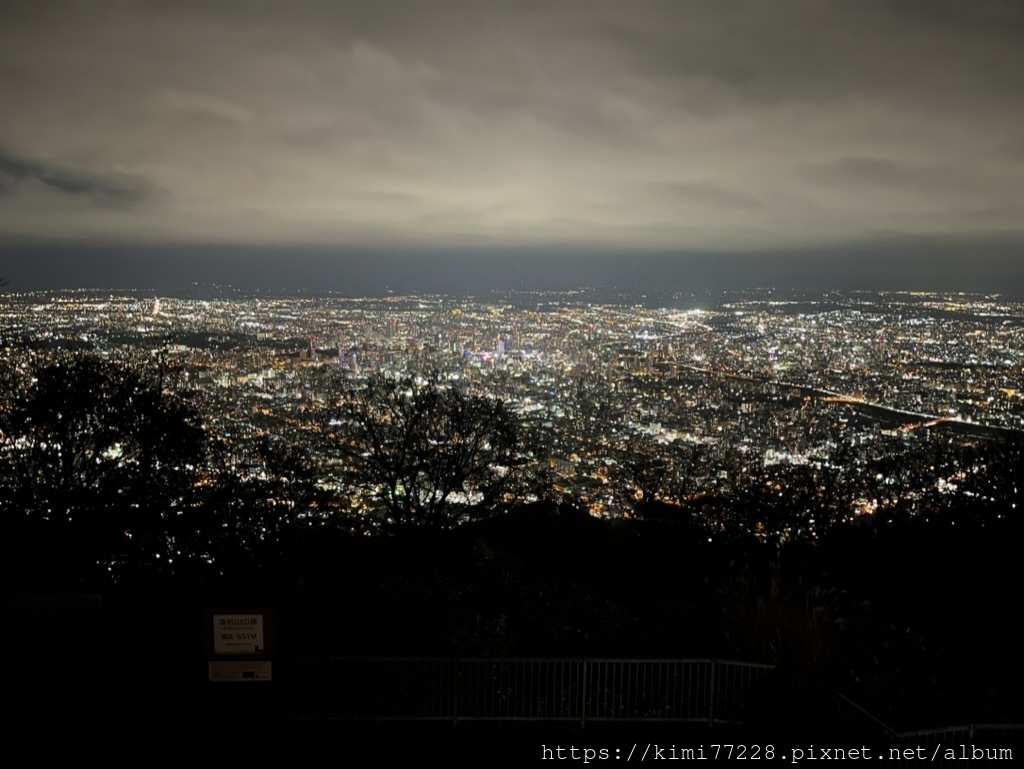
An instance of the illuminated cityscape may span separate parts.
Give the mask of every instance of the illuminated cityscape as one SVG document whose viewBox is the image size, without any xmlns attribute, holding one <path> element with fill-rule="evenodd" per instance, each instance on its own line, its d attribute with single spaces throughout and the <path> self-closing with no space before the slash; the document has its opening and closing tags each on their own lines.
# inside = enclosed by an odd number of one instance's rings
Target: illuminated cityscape
<svg viewBox="0 0 1024 769">
<path fill-rule="evenodd" d="M 298 514 L 319 521 L 333 516 L 372 514 L 372 501 L 350 491 L 339 477 L 339 438 L 346 430 L 332 415 L 347 393 L 376 372 L 394 378 L 437 375 L 446 386 L 505 404 L 524 431 L 521 483 L 506 501 L 522 504 L 544 499 L 571 503 L 600 518 L 631 517 L 657 502 L 663 510 L 674 508 L 714 534 L 755 534 L 766 539 L 815 538 L 823 528 L 934 515 L 952 501 L 970 499 L 974 516 L 998 518 L 1015 508 L 1017 497 L 985 447 L 1013 443 L 1024 429 L 1024 396 L 1019 388 L 1024 360 L 1024 304 L 996 295 L 858 292 L 799 295 L 767 290 L 675 298 L 675 306 L 654 306 L 644 297 L 599 301 L 591 291 L 533 292 L 483 298 L 392 296 L 381 298 L 179 298 L 93 291 L 10 294 L 3 298 L 4 364 L 24 368 L 44 366 L 82 352 L 138 368 L 160 364 L 170 372 L 164 387 L 188 394 L 240 480 L 265 479 L 270 471 L 257 448 L 269 439 L 307 452 L 327 504 Z M 776 510 L 750 511 L 750 490 L 759 490 Z"/>
</svg>

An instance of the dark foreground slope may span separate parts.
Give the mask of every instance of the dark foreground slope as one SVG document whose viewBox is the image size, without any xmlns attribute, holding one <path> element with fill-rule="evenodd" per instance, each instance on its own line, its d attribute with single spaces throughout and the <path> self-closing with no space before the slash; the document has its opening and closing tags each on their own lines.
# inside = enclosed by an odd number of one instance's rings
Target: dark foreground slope
<svg viewBox="0 0 1024 769">
<path fill-rule="evenodd" d="M 905 730 L 955 723 L 1024 722 L 1019 695 L 1024 681 L 1014 614 L 1020 557 L 1020 526 L 1012 522 L 964 530 L 934 524 L 885 530 L 843 529 L 818 545 L 768 545 L 758 541 L 722 540 L 688 525 L 627 520 L 599 521 L 567 509 L 537 506 L 449 532 L 413 528 L 385 538 L 326 534 L 292 541 L 286 551 L 240 561 L 233 570 L 214 579 L 145 579 L 84 595 L 76 586 L 48 586 L 44 597 L 18 574 L 8 574 L 4 611 L 5 681 L 22 718 L 103 724 L 127 722 L 160 730 L 165 723 L 226 724 L 236 719 L 298 724 L 359 715 L 358 691 L 346 692 L 340 670 L 354 658 L 402 657 L 427 666 L 435 660 L 553 658 L 568 660 L 720 659 L 772 665 L 772 677 L 755 691 L 744 690 L 740 719 L 747 729 L 783 730 L 784 724 L 815 724 L 816 730 L 842 728 L 852 702 L 886 725 Z M 206 682 L 204 611 L 216 607 L 256 607 L 275 612 L 275 682 L 260 689 L 219 688 Z M 537 696 L 509 683 L 502 695 L 511 699 Z M 393 678 L 380 680 L 378 688 L 407 685 Z"/>
</svg>

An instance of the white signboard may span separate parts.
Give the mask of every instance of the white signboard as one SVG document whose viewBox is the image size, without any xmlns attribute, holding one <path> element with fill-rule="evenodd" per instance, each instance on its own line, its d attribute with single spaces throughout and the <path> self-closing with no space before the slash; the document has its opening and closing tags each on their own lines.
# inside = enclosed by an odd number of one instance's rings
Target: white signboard
<svg viewBox="0 0 1024 769">
<path fill-rule="evenodd" d="M 264 639 L 263 616 L 259 614 L 213 614 L 214 651 L 215 655 L 244 655 L 263 654 L 265 650 Z"/>
</svg>

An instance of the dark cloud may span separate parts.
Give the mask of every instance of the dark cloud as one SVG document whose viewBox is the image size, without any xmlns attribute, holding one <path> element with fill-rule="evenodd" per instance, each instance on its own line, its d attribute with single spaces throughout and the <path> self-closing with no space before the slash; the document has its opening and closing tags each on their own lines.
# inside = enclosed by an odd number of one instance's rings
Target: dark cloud
<svg viewBox="0 0 1024 769">
<path fill-rule="evenodd" d="M 873 157 L 849 157 L 825 164 L 812 164 L 805 167 L 804 174 L 813 179 L 882 187 L 911 189 L 932 194 L 944 192 L 968 192 L 985 189 L 1001 194 L 1024 191 L 1021 175 L 982 170 L 975 167 L 945 163 L 927 164 L 918 164 Z"/>
<path fill-rule="evenodd" d="M 119 207 L 139 204 L 152 197 L 155 191 L 140 180 L 125 175 L 113 174 L 104 175 L 66 168 L 18 157 L 0 148 L 0 193 L 16 196 L 25 183 L 37 182 L 46 188 L 67 195 L 82 198 L 99 207 Z"/>
</svg>

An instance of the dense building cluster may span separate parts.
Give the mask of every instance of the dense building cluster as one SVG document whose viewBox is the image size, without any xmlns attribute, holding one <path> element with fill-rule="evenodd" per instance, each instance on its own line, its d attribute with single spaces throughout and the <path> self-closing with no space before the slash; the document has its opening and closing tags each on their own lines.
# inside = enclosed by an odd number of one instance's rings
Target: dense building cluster
<svg viewBox="0 0 1024 769">
<path fill-rule="evenodd" d="M 648 297 L 598 296 L 590 292 L 526 293 L 478 298 L 423 296 L 373 298 L 241 296 L 227 291 L 191 298 L 79 290 L 44 294 L 7 294 L 0 301 L 4 366 L 24 373 L 86 351 L 119 364 L 161 370 L 163 388 L 190 396 L 236 484 L 278 481 L 274 495 L 288 488 L 298 463 L 272 461 L 284 451 L 300 456 L 321 501 L 294 513 L 310 525 L 372 510 L 375 494 L 348 483 L 344 469 L 351 452 L 342 408 L 373 376 L 425 378 L 477 398 L 503 402 L 522 428 L 515 482 L 504 491 L 509 501 L 546 499 L 574 505 L 600 517 L 672 515 L 715 532 L 812 539 L 836 523 L 884 522 L 952 509 L 970 515 L 1004 515 L 1016 505 L 1016 440 L 1024 426 L 1024 305 L 997 296 L 856 292 L 797 297 L 767 290 L 651 301 Z M 473 489 L 458 489 L 465 506 L 473 503 Z M 264 501 L 294 508 L 295 498 Z"/>
</svg>

